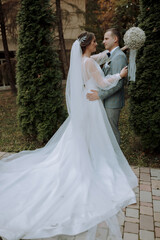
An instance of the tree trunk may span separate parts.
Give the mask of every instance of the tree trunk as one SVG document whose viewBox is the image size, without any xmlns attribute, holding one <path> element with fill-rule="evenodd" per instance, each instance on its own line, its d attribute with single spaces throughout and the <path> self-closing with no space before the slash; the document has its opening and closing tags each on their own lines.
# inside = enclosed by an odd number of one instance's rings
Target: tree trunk
<svg viewBox="0 0 160 240">
<path fill-rule="evenodd" d="M 67 77 L 68 69 L 68 64 L 66 52 L 64 37 L 63 33 L 62 18 L 61 13 L 60 0 L 56 0 L 56 9 L 57 21 L 58 25 L 59 39 L 60 48 L 61 50 L 60 49 L 61 53 L 61 57 L 63 66 L 64 74 L 65 74 L 65 78 Z"/>
<path fill-rule="evenodd" d="M 17 93 L 17 90 L 15 86 L 14 80 L 14 76 L 11 63 L 10 58 L 8 47 L 6 34 L 5 25 L 3 13 L 2 4 L 1 0 L 0 1 L 0 24 L 2 36 L 2 40 L 4 49 L 5 58 L 8 65 L 9 73 L 8 71 L 10 85 L 11 87 L 12 92 L 15 94 Z"/>
</svg>

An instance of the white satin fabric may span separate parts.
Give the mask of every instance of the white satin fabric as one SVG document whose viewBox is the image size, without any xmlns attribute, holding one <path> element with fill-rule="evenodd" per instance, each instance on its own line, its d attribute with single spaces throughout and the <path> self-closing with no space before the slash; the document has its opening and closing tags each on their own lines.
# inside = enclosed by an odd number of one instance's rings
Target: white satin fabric
<svg viewBox="0 0 160 240">
<path fill-rule="evenodd" d="M 106 221 L 112 235 L 114 235 L 114 239 L 122 239 L 118 226 L 116 216 L 121 209 L 129 204 L 136 203 L 135 195 L 132 189 L 137 186 L 137 179 L 124 156 L 117 143 L 106 115 L 102 102 L 99 100 L 91 102 L 86 99 L 86 93 L 93 89 L 97 89 L 97 83 L 92 77 L 85 82 L 83 93 L 84 111 L 82 132 L 76 141 L 73 137 L 73 130 L 72 123 L 69 116 L 45 147 L 34 151 L 24 151 L 4 159 L 0 160 L 0 235 L 8 240 L 29 239 L 47 238 L 59 235 L 76 235 L 85 231 L 89 230 L 86 235 L 86 240 L 95 240 L 96 227 L 99 222 Z"/>
</svg>

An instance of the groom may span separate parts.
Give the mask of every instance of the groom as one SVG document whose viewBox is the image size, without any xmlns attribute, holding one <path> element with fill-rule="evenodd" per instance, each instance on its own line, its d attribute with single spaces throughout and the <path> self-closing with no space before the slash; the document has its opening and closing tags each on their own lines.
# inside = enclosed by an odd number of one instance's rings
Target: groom
<svg viewBox="0 0 160 240">
<path fill-rule="evenodd" d="M 117 141 L 120 145 L 120 135 L 118 127 L 119 118 L 121 109 L 124 105 L 124 79 L 121 79 L 116 86 L 108 90 L 104 90 L 100 89 L 99 91 L 94 90 L 90 90 L 93 92 L 87 94 L 87 98 L 91 101 L 97 100 L 100 99 L 103 101 L 106 112 L 113 131 L 117 140 Z M 119 73 L 122 69 L 124 67 L 127 65 L 127 60 L 126 56 L 122 51 L 119 46 L 120 38 L 120 34 L 117 29 L 112 28 L 108 29 L 104 35 L 104 39 L 103 42 L 106 50 L 108 50 L 109 61 L 106 62 L 103 68 L 103 69 L 105 76 L 109 74 L 114 74 Z"/>
</svg>

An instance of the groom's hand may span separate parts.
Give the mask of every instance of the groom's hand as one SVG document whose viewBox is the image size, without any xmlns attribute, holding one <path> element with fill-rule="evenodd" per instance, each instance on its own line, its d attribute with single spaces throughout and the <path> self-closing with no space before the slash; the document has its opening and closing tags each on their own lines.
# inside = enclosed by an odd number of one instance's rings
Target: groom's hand
<svg viewBox="0 0 160 240">
<path fill-rule="evenodd" d="M 91 90 L 92 93 L 87 93 L 87 95 L 86 95 L 88 100 L 90 101 L 94 101 L 99 99 L 98 93 L 99 92 L 95 90 Z"/>
</svg>

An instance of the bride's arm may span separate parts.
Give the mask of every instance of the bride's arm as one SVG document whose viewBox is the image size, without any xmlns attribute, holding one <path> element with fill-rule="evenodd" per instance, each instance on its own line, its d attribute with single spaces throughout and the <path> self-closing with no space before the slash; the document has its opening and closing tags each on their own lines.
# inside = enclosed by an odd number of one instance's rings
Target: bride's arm
<svg viewBox="0 0 160 240">
<path fill-rule="evenodd" d="M 106 54 L 110 51 L 106 50 L 102 52 L 101 53 L 92 55 L 91 58 L 93 59 L 100 65 L 104 64 L 108 59 L 108 55 Z"/>
<path fill-rule="evenodd" d="M 85 66 L 88 74 L 94 79 L 97 84 L 98 87 L 104 89 L 109 89 L 117 85 L 118 81 L 126 75 L 127 71 L 128 70 L 122 70 L 121 73 L 116 73 L 118 74 L 104 76 L 104 74 L 100 67 L 96 66 L 95 61 L 93 59 L 89 58 L 86 62 Z"/>
<path fill-rule="evenodd" d="M 110 51 L 107 50 L 104 50 L 104 51 L 98 54 L 95 54 L 90 57 L 95 60 L 99 65 L 101 65 L 105 63 L 106 63 L 106 62 L 108 59 L 108 55 L 106 54 Z M 123 51 L 124 51 L 129 48 L 126 46 L 125 46 L 120 49 Z"/>
</svg>

